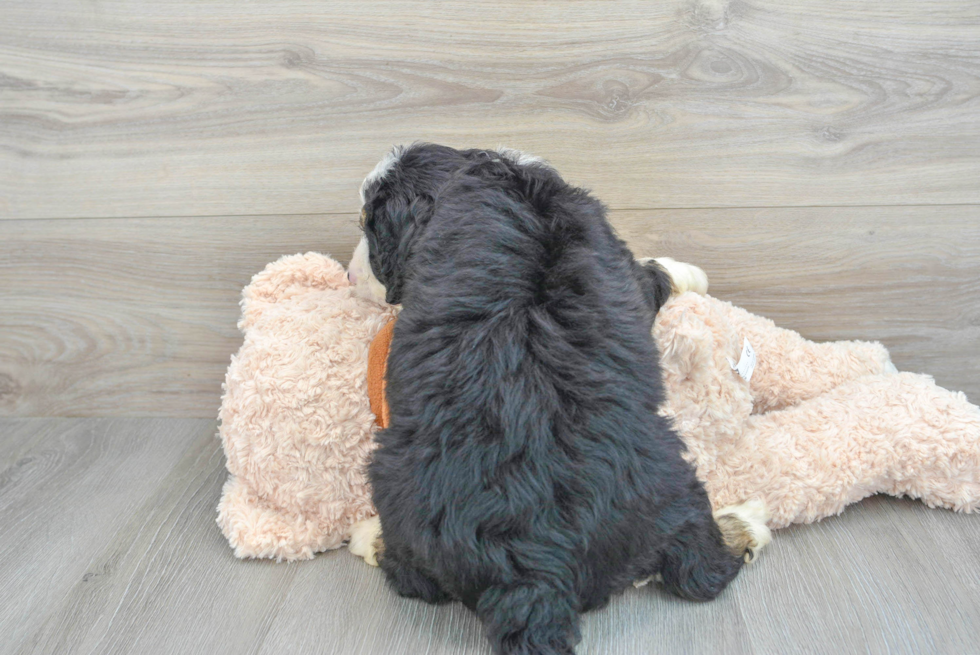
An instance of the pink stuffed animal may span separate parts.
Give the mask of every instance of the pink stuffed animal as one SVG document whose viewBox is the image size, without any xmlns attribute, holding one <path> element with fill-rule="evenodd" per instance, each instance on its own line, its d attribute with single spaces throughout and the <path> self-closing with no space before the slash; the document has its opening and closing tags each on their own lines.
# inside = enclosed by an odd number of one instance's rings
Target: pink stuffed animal
<svg viewBox="0 0 980 655">
<path fill-rule="evenodd" d="M 811 522 L 841 512 L 845 506 L 875 493 L 912 496 L 931 506 L 971 512 L 980 506 L 980 409 L 968 402 L 964 394 L 940 389 L 929 376 L 897 372 L 882 344 L 858 342 L 814 343 L 721 300 L 689 293 L 671 299 L 658 315 L 653 334 L 661 349 L 668 401 L 662 412 L 673 418 L 716 508 L 752 498 L 763 500 L 770 514 L 769 526 L 776 528 L 799 522 Z M 733 369 L 728 360 L 738 360 L 746 338 L 756 351 L 757 363 L 748 381 Z"/>
<path fill-rule="evenodd" d="M 815 520 L 841 511 L 846 505 L 874 493 L 907 494 L 934 505 L 970 512 L 980 505 L 980 409 L 968 403 L 964 395 L 939 388 L 926 376 L 895 372 L 882 345 L 853 342 L 815 344 L 722 301 L 689 293 L 673 298 L 659 313 L 654 333 L 659 343 L 669 399 L 663 411 L 674 418 L 716 508 L 760 498 L 769 507 L 771 527 Z M 353 524 L 374 514 L 362 468 L 372 447 L 375 424 L 366 389 L 368 343 L 394 315 L 394 310 L 354 297 L 342 267 L 330 258 L 312 253 L 282 258 L 254 277 L 242 296 L 244 343 L 229 367 L 222 401 L 220 429 L 230 472 L 218 510 L 218 523 L 239 557 L 306 559 L 349 540 Z M 728 359 L 738 360 L 746 337 L 756 349 L 758 362 L 748 382 L 732 369 Z"/>
<path fill-rule="evenodd" d="M 229 473 L 218 509 L 218 523 L 238 557 L 274 558 L 278 560 L 311 559 L 316 553 L 343 545 L 353 523 L 374 514 L 363 466 L 374 443 L 375 418 L 370 409 L 366 385 L 367 347 L 373 337 L 395 314 L 394 310 L 353 296 L 343 266 L 328 257 L 313 253 L 285 257 L 267 266 L 243 291 L 242 317 L 238 325 L 245 335 L 244 343 L 228 368 L 220 412 L 219 434 L 223 442 Z"/>
</svg>

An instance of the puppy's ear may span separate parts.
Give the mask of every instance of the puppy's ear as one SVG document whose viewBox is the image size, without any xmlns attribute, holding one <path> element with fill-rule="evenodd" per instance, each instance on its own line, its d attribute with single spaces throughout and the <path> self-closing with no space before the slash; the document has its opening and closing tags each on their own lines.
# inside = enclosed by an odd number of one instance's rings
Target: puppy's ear
<svg viewBox="0 0 980 655">
<path fill-rule="evenodd" d="M 364 226 L 365 234 L 368 240 L 371 266 L 377 278 L 386 287 L 386 303 L 400 305 L 409 261 L 415 241 L 427 225 L 433 211 L 433 200 L 427 196 L 416 196 L 410 199 L 402 197 L 391 198 L 378 207 L 368 216 Z"/>
</svg>

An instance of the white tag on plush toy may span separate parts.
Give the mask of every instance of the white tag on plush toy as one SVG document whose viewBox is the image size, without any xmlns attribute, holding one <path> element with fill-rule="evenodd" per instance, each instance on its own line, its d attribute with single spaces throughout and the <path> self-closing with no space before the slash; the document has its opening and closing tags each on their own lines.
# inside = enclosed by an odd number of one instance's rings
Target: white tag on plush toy
<svg viewBox="0 0 980 655">
<path fill-rule="evenodd" d="M 749 382 L 756 366 L 756 353 L 747 339 L 745 339 L 740 358 L 737 364 L 730 358 L 727 359 L 732 369 L 738 372 L 745 381 Z"/>
</svg>

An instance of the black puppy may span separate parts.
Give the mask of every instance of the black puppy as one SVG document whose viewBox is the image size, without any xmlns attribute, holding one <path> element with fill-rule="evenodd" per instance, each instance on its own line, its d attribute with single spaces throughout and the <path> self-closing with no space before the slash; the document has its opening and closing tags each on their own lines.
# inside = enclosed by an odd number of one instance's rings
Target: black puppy
<svg viewBox="0 0 980 655">
<path fill-rule="evenodd" d="M 571 653 L 579 638 L 579 613 L 601 606 L 629 584 L 658 576 L 672 592 L 698 601 L 715 598 L 768 537 L 763 517 L 741 508 L 722 509 L 716 522 L 705 490 L 682 455 L 683 443 L 658 410 L 664 396 L 651 323 L 677 282 L 658 263 L 638 264 L 606 220 L 604 206 L 583 190 L 567 185 L 552 167 L 516 151 L 457 150 L 427 143 L 393 150 L 363 183 L 363 241 L 350 268 L 352 281 L 366 292 L 403 307 L 394 332 L 386 377 L 391 427 L 379 433 L 369 472 L 381 524 L 376 556 L 397 593 L 431 602 L 459 600 L 480 616 L 497 653 Z"/>
</svg>

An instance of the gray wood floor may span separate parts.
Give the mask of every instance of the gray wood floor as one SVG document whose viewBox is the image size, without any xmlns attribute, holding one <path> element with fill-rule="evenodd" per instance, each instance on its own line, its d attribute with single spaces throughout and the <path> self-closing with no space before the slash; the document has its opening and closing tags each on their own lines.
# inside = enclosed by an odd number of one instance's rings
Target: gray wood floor
<svg viewBox="0 0 980 655">
<path fill-rule="evenodd" d="M 29 418 L 0 421 L 0 653 L 211 653 L 438 654 L 489 653 L 478 622 L 461 605 L 432 606 L 396 597 L 385 585 L 381 574 L 342 549 L 299 564 L 236 560 L 216 526 L 214 510 L 226 475 L 214 421 L 201 419 L 89 419 Z M 829 520 L 778 532 L 772 546 L 713 603 L 696 604 L 679 600 L 650 587 L 623 593 L 605 609 L 585 616 L 580 654 L 707 653 L 980 653 L 980 517 L 929 509 L 909 500 L 874 497 Z"/>
</svg>

